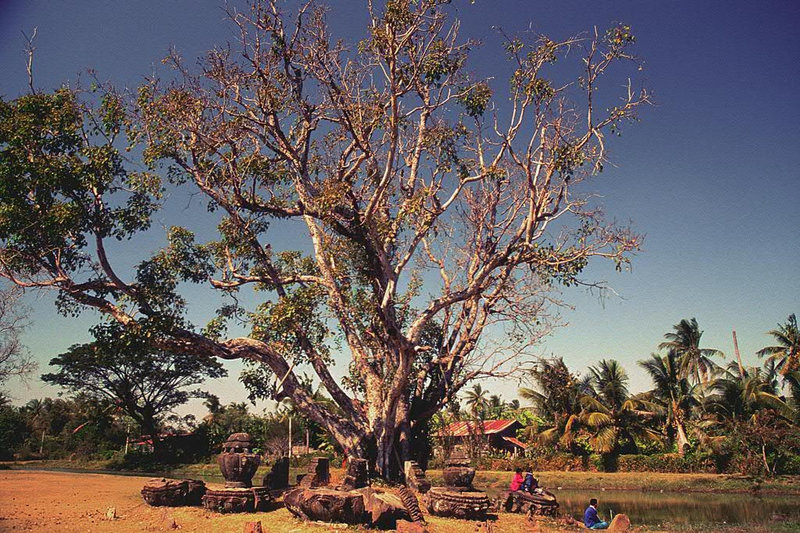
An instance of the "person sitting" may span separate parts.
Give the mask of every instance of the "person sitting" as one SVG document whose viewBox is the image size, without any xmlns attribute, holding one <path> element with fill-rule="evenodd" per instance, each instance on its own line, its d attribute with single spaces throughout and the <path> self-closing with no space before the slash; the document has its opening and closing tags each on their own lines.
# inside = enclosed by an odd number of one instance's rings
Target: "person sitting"
<svg viewBox="0 0 800 533">
<path fill-rule="evenodd" d="M 585 511 L 583 521 L 587 529 L 605 529 L 609 526 L 608 522 L 602 521 L 599 517 L 597 511 L 597 506 L 598 502 L 596 498 L 592 498 L 588 506 Z"/>
<path fill-rule="evenodd" d="M 521 468 L 517 468 L 510 484 L 509 490 L 513 492 L 520 490 L 521 487 L 524 481 Z"/>
<path fill-rule="evenodd" d="M 522 485 L 522 490 L 527 492 L 532 493 L 538 488 L 538 481 L 531 472 L 532 468 L 528 467 L 525 474 L 524 481 Z"/>
</svg>

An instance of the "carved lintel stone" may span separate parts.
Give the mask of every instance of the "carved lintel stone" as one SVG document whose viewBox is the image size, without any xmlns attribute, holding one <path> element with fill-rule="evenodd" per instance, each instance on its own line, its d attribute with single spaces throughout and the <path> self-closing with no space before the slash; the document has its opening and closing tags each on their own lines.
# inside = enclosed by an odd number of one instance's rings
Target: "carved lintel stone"
<svg viewBox="0 0 800 533">
<path fill-rule="evenodd" d="M 364 505 L 364 497 L 360 493 L 337 491 L 325 488 L 312 489 L 300 487 L 288 491 L 284 495 L 284 504 L 290 513 L 300 518 L 312 521 L 335 522 L 351 524 L 366 524 L 367 520 Z"/>
<path fill-rule="evenodd" d="M 550 492 L 542 490 L 540 493 L 529 493 L 522 491 L 511 491 L 507 492 L 500 502 L 500 507 L 507 512 L 528 513 L 529 515 L 550 516 L 556 516 L 559 506 L 555 496 Z"/>
<path fill-rule="evenodd" d="M 266 510 L 267 505 L 271 500 L 269 489 L 266 487 L 260 487 L 256 488 L 229 488 L 217 490 L 207 490 L 203 500 L 203 506 L 208 510 L 225 513 L 253 512 Z"/>
<path fill-rule="evenodd" d="M 152 506 L 187 506 L 200 505 L 202 498 L 206 491 L 205 482 L 196 480 L 179 480 L 160 478 L 156 478 L 148 481 L 141 491 L 142 496 L 146 503 Z"/>
</svg>

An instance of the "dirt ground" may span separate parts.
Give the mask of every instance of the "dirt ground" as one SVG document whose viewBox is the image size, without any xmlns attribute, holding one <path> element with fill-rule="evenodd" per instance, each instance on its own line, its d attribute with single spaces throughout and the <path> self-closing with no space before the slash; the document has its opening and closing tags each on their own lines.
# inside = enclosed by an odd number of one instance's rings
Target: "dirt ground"
<svg viewBox="0 0 800 533">
<path fill-rule="evenodd" d="M 269 512 L 259 513 L 222 515 L 194 507 L 176 508 L 154 508 L 144 503 L 139 492 L 148 478 L 143 477 L 63 472 L 0 470 L 0 531 L 75 532 L 111 532 L 120 533 L 176 530 L 213 533 L 243 532 L 247 523 L 260 521 L 264 532 L 273 533 L 317 533 L 343 531 L 358 531 L 363 533 L 369 530 L 338 525 L 304 522 L 295 518 L 279 503 Z M 576 527 L 571 527 L 549 521 L 534 523 L 526 521 L 524 516 L 501 513 L 488 529 L 481 523 L 429 517 L 429 533 L 547 533 L 557 531 L 581 531 Z M 748 531 L 765 531 L 760 528 Z M 643 531 L 637 527 L 632 531 Z"/>
<path fill-rule="evenodd" d="M 333 531 L 354 531 L 354 529 L 326 524 L 309 524 L 296 519 L 277 503 L 275 509 L 264 513 L 225 515 L 209 512 L 201 508 L 153 508 L 144 503 L 139 492 L 148 478 L 144 477 L 57 472 L 0 470 L 0 531 L 113 532 L 117 533 L 176 530 L 198 532 L 243 532 L 247 522 L 261 521 L 264 532 L 275 533 L 319 533 Z M 471 533 L 476 530 L 476 523 L 454 520 L 434 519 L 429 528 L 430 533 Z M 493 533 L 531 531 L 530 524 L 524 524 L 524 517 L 506 516 L 497 521 Z M 112 507 L 117 518 L 108 518 Z"/>
</svg>

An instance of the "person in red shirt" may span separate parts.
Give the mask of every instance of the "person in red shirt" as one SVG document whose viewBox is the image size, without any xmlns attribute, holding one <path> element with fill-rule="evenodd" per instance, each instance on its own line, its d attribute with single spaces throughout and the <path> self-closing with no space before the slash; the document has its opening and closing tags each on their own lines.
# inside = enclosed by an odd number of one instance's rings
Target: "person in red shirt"
<svg viewBox="0 0 800 533">
<path fill-rule="evenodd" d="M 524 481 L 521 468 L 517 468 L 511 482 L 510 487 L 510 491 L 518 491 Z"/>
</svg>

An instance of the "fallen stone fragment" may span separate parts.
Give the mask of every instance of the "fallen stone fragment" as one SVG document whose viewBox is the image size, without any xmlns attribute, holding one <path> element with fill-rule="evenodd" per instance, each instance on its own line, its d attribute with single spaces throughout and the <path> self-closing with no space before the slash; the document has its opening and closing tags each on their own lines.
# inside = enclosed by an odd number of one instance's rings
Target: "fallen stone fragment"
<svg viewBox="0 0 800 533">
<path fill-rule="evenodd" d="M 607 530 L 608 532 L 613 533 L 624 533 L 630 531 L 631 524 L 629 518 L 624 514 L 618 514 L 614 516 L 614 517 Z"/>
<path fill-rule="evenodd" d="M 394 529 L 398 520 L 410 520 L 411 518 L 401 498 L 394 494 L 386 492 L 379 492 L 370 488 L 367 488 L 357 491 L 364 495 L 364 507 L 369 519 L 370 526 L 381 529 Z"/>
<path fill-rule="evenodd" d="M 202 498 L 206 491 L 205 482 L 196 480 L 180 480 L 161 478 L 156 478 L 148 481 L 141 491 L 142 497 L 150 506 L 193 506 L 201 504 Z"/>
<path fill-rule="evenodd" d="M 284 496 L 284 504 L 289 512 L 298 517 L 311 521 L 336 522 L 350 524 L 365 524 L 366 520 L 363 495 L 358 493 L 343 492 L 325 488 L 309 489 L 300 487 L 289 491 Z"/>
<path fill-rule="evenodd" d="M 244 533 L 264 533 L 263 530 L 262 525 L 260 521 L 256 522 L 247 522 L 245 525 Z"/>
<path fill-rule="evenodd" d="M 116 510 L 115 507 L 109 507 L 106 513 L 106 518 L 110 520 L 113 520 L 117 518 Z"/>
</svg>

